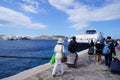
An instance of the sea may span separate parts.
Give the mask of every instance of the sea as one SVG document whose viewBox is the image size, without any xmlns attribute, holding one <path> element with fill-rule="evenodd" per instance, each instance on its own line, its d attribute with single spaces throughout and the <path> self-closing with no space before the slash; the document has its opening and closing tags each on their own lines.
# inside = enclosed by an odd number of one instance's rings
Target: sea
<svg viewBox="0 0 120 80">
<path fill-rule="evenodd" d="M 28 69 L 38 66 L 42 65 L 49 62 L 51 57 L 53 53 L 54 48 L 55 44 L 56 46 L 57 40 L 0 40 L 0 79 L 3 78 L 11 76 Z M 64 44 L 66 52 L 65 53 L 66 55 L 70 53 L 67 50 L 68 46 L 68 42 L 66 41 L 65 40 Z"/>
</svg>

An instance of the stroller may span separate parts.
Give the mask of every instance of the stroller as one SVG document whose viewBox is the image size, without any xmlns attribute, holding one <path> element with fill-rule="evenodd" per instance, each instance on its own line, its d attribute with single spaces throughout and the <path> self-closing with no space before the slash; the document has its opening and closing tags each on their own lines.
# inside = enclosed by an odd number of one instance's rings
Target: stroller
<svg viewBox="0 0 120 80">
<path fill-rule="evenodd" d="M 66 63 L 68 67 L 71 67 L 76 68 L 77 67 L 77 63 L 78 57 L 77 53 L 70 53 L 67 57 L 67 62 Z"/>
</svg>

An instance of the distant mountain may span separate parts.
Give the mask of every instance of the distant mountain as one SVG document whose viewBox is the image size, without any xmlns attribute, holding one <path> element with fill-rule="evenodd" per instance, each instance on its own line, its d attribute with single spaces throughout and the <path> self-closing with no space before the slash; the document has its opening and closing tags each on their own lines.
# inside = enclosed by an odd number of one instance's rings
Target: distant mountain
<svg viewBox="0 0 120 80">
<path fill-rule="evenodd" d="M 44 35 L 43 36 L 39 36 L 32 38 L 35 39 L 39 39 L 52 40 L 57 40 L 58 38 L 62 38 L 66 40 L 68 39 L 68 37 L 57 35 L 50 36 Z"/>
<path fill-rule="evenodd" d="M 59 38 L 64 38 L 62 39 L 67 40 L 69 38 L 65 36 L 55 35 L 51 36 L 45 35 L 33 37 L 31 36 L 10 36 L 0 35 L 0 40 L 25 40 L 38 39 L 51 40 L 57 40 Z"/>
</svg>

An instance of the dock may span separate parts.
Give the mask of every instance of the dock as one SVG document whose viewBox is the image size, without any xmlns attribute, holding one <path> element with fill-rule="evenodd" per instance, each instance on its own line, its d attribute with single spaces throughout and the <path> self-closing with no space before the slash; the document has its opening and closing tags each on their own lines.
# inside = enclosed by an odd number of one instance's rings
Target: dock
<svg viewBox="0 0 120 80">
<path fill-rule="evenodd" d="M 114 74 L 110 72 L 108 67 L 106 65 L 105 67 L 104 60 L 104 56 L 102 56 L 102 62 L 98 64 L 95 61 L 95 57 L 93 56 L 91 61 L 89 61 L 88 54 L 87 55 L 88 49 L 87 49 L 85 50 L 84 50 L 78 53 L 79 57 L 78 61 L 78 65 L 77 68 L 70 68 L 66 66 L 68 65 L 65 65 L 65 72 L 62 76 L 59 71 L 56 76 L 57 77 L 53 77 L 51 73 L 52 73 L 53 65 L 52 65 L 49 63 L 43 65 L 27 70 L 24 71 L 12 76 L 6 78 L 0 79 L 2 80 L 120 80 L 120 74 Z M 120 60 L 120 51 L 116 50 L 117 59 L 118 57 Z"/>
</svg>

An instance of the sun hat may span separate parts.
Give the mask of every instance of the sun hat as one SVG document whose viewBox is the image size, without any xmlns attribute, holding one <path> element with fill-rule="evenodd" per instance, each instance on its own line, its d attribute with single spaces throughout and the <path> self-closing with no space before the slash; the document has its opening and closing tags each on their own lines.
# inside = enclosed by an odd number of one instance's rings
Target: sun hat
<svg viewBox="0 0 120 80">
<path fill-rule="evenodd" d="M 61 38 L 59 38 L 57 42 L 58 43 L 63 43 L 65 41 Z"/>
<path fill-rule="evenodd" d="M 97 43 L 100 43 L 100 41 L 97 41 Z"/>
</svg>

